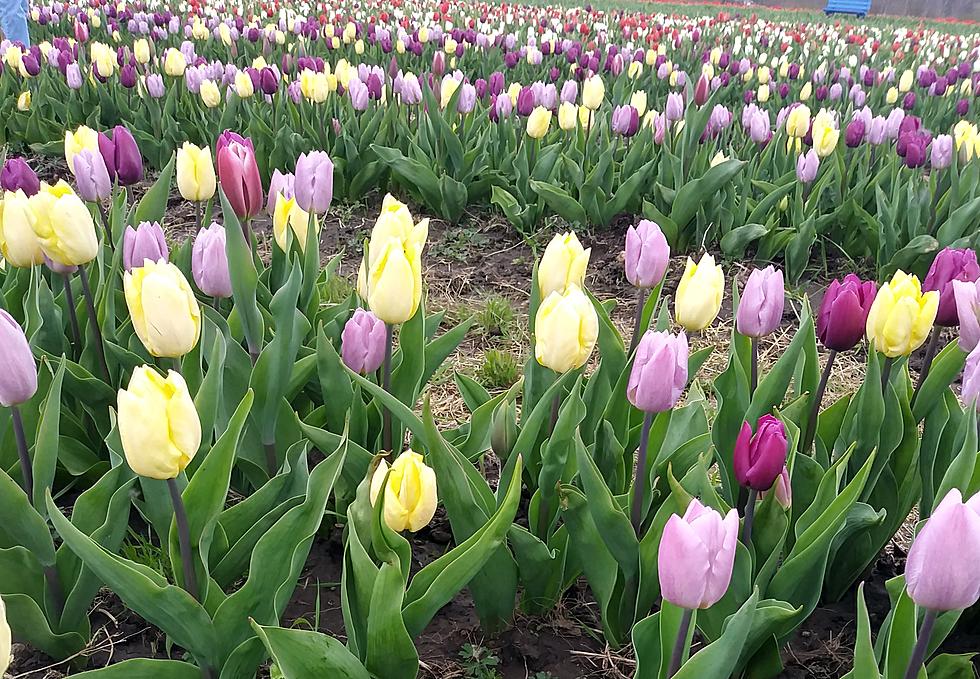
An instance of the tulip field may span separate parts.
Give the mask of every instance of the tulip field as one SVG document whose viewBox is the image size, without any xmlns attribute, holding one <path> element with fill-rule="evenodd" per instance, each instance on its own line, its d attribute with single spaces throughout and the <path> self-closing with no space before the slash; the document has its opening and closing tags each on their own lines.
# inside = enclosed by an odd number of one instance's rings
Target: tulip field
<svg viewBox="0 0 980 679">
<path fill-rule="evenodd" d="M 29 6 L 30 43 L 0 41 L 0 678 L 183 679 L 569 679 L 583 677 L 658 679 L 973 679 L 980 650 L 980 26 L 972 22 L 843 17 L 724 4 L 533 5 L 431 0 L 257 2 L 42 0 Z"/>
</svg>

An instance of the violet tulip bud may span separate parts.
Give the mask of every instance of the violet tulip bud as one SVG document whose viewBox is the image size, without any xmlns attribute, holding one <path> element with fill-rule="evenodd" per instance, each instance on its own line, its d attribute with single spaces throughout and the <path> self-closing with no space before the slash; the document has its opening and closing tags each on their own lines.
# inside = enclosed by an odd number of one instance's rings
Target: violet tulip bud
<svg viewBox="0 0 980 679">
<path fill-rule="evenodd" d="M 19 405 L 31 399 L 37 391 L 37 366 L 26 337 L 20 326 L 6 310 L 0 308 L 0 405 L 7 407 Z"/>
<path fill-rule="evenodd" d="M 135 230 L 132 226 L 127 226 L 123 240 L 123 260 L 124 270 L 128 272 L 135 268 L 142 267 L 145 260 L 155 262 L 160 261 L 169 262 L 169 251 L 163 231 L 159 223 L 155 222 L 141 222 Z"/>
<path fill-rule="evenodd" d="M 233 139 L 222 146 L 219 137 L 217 163 L 219 182 L 228 200 L 239 219 L 247 219 L 257 214 L 262 208 L 262 186 L 254 151 L 249 141 L 247 145 Z"/>
<path fill-rule="evenodd" d="M 232 287 L 226 249 L 226 233 L 223 226 L 215 222 L 199 231 L 194 242 L 192 252 L 192 274 L 197 287 L 205 294 L 215 298 L 228 298 L 232 296 Z"/>
<path fill-rule="evenodd" d="M 825 293 L 816 319 L 817 333 L 822 344 L 829 349 L 836 351 L 845 351 L 854 348 L 864 335 L 868 315 L 877 291 L 874 281 L 862 282 L 860 278 L 854 274 L 848 274 L 842 281 L 834 280 Z"/>
<path fill-rule="evenodd" d="M 736 509 L 731 509 L 724 517 L 714 509 L 704 506 L 696 498 L 691 500 L 683 516 L 672 514 L 664 527 L 658 551 L 658 575 L 663 599 L 688 610 L 709 608 L 722 598 L 730 585 L 738 537 L 739 521 Z"/>
<path fill-rule="evenodd" d="M 707 101 L 710 94 L 710 80 L 703 72 L 697 82 L 694 91 L 694 101 L 697 106 L 703 106 Z"/>
<path fill-rule="evenodd" d="M 955 279 L 952 283 L 953 288 L 960 334 L 959 343 L 960 348 L 967 352 L 973 351 L 980 342 L 980 281 L 972 282 L 966 282 Z"/>
<path fill-rule="evenodd" d="M 906 584 L 909 596 L 920 607 L 934 611 L 958 610 L 968 608 L 980 599 L 980 569 L 976 568 L 980 560 L 980 495 L 975 495 L 964 503 L 960 490 L 953 488 L 943 499 L 915 538 L 909 551 L 905 569 Z"/>
<path fill-rule="evenodd" d="M 791 479 L 788 468 L 784 466 L 772 489 L 775 494 L 776 502 L 785 510 L 791 509 L 792 505 L 792 490 Z M 765 494 L 769 491 L 763 491 L 760 495 L 760 500 L 764 498 Z"/>
<path fill-rule="evenodd" d="M 734 471 L 736 479 L 741 486 L 759 491 L 770 490 L 785 464 L 788 444 L 783 423 L 774 416 L 767 414 L 759 418 L 754 435 L 750 423 L 744 422 L 735 444 L 733 458 Z"/>
<path fill-rule="evenodd" d="M 341 357 L 344 363 L 349 369 L 362 375 L 375 372 L 381 365 L 384 359 L 386 339 L 386 331 L 385 324 L 371 312 L 360 308 L 355 310 L 352 316 L 345 325 L 342 335 Z"/>
<path fill-rule="evenodd" d="M 643 219 L 636 227 L 630 226 L 626 234 L 625 255 L 625 265 L 626 277 L 633 286 L 640 288 L 653 288 L 662 281 L 668 267 L 670 255 L 670 247 L 661 229 L 655 222 Z"/>
<path fill-rule="evenodd" d="M 819 170 L 819 157 L 815 149 L 810 149 L 808 152 L 801 154 L 798 158 L 796 166 L 796 172 L 798 180 L 803 183 L 808 184 L 815 180 Z"/>
<path fill-rule="evenodd" d="M 112 131 L 112 139 L 102 133 L 99 134 L 99 149 L 104 159 L 111 180 L 116 178 L 120 184 L 126 186 L 137 183 L 143 179 L 143 167 L 142 158 L 135 140 L 127 128 L 118 124 Z"/>
<path fill-rule="evenodd" d="M 682 119 L 684 116 L 684 100 L 680 93 L 668 93 L 665 111 L 666 117 L 669 122 L 673 122 Z"/>
<path fill-rule="evenodd" d="M 322 214 L 327 212 L 332 201 L 334 176 L 334 165 L 326 152 L 320 151 L 313 151 L 299 155 L 296 164 L 295 181 L 294 185 L 296 202 L 304 211 Z"/>
<path fill-rule="evenodd" d="M 845 142 L 848 148 L 857 148 L 864 140 L 866 129 L 865 121 L 855 117 L 848 125 L 845 131 Z"/>
<path fill-rule="evenodd" d="M 108 198 L 111 192 L 111 182 L 105 162 L 101 154 L 97 151 L 90 149 L 83 149 L 74 156 L 72 166 L 74 172 L 79 195 L 83 200 L 91 202 L 100 202 Z"/>
<path fill-rule="evenodd" d="M 738 332 L 743 335 L 756 338 L 768 335 L 777 328 L 782 318 L 785 297 L 783 273 L 770 265 L 763 269 L 755 269 L 750 275 L 740 298 L 736 316 L 736 327 Z"/>
<path fill-rule="evenodd" d="M 957 307 L 952 282 L 959 281 L 974 283 L 980 276 L 980 269 L 975 252 L 971 249 L 956 249 L 947 247 L 938 253 L 931 266 L 922 286 L 923 292 L 936 291 L 940 292 L 940 301 L 935 323 L 940 326 L 951 327 L 958 325 Z"/>
<path fill-rule="evenodd" d="M 667 332 L 658 332 L 650 330 L 644 334 L 638 345 L 627 388 L 627 395 L 631 403 L 637 408 L 645 412 L 652 413 L 664 412 L 674 407 L 687 385 L 689 348 L 686 336 L 682 331 L 676 337 Z"/>
<path fill-rule="evenodd" d="M 15 192 L 20 189 L 29 197 L 37 194 L 40 188 L 40 180 L 36 174 L 22 157 L 11 157 L 6 160 L 0 173 L 0 187 L 5 191 Z"/>
</svg>

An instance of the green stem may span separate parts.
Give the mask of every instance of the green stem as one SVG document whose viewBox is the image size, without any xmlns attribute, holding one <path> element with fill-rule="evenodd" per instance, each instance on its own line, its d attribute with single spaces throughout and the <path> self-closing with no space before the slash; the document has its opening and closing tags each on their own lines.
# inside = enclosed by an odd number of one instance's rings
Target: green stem
<svg viewBox="0 0 980 679">
<path fill-rule="evenodd" d="M 643 313 L 647 294 L 647 289 L 643 288 L 638 288 L 637 297 L 637 304 L 635 314 L 633 332 L 631 343 L 628 355 L 632 355 L 639 342 L 641 334 L 641 329 Z"/>
<path fill-rule="evenodd" d="M 538 535 L 543 542 L 547 543 L 547 534 L 551 523 L 550 518 L 551 511 L 549 499 L 551 489 L 538 489 L 541 491 L 538 512 Z M 552 400 L 549 427 L 549 439 L 553 434 L 558 420 L 560 408 L 560 394 L 556 394 Z"/>
<path fill-rule="evenodd" d="M 746 546 L 750 544 L 754 520 L 754 516 L 757 502 L 758 491 L 754 489 L 749 489 L 744 512 L 742 543 Z"/>
<path fill-rule="evenodd" d="M 383 367 L 383 387 L 385 391 L 390 394 L 391 380 L 391 369 L 393 342 L 394 326 L 390 324 L 386 324 L 386 336 L 385 353 Z M 389 408 L 385 407 L 383 413 L 383 450 L 392 452 L 392 431 L 391 412 Z"/>
<path fill-rule="evenodd" d="M 66 304 L 68 308 L 70 325 L 72 333 L 73 343 L 76 350 L 80 355 L 82 348 L 81 334 L 76 311 L 76 306 L 73 292 L 71 286 L 70 274 L 64 274 L 62 276 L 66 300 Z"/>
<path fill-rule="evenodd" d="M 935 325 L 932 331 L 927 345 L 922 368 L 920 371 L 917 383 L 910 404 L 914 405 L 921 389 L 930 372 L 932 363 L 937 353 L 939 341 L 942 333 L 942 326 Z"/>
<path fill-rule="evenodd" d="M 175 478 L 167 479 L 167 484 L 173 507 L 178 536 L 184 583 L 184 589 L 196 600 L 200 600 L 195 571 L 192 558 L 189 524 L 183 500 Z"/>
<path fill-rule="evenodd" d="M 693 614 L 692 609 L 684 609 L 677 636 L 674 645 L 671 656 L 670 664 L 666 675 L 668 679 L 674 676 L 680 669 L 689 630 Z"/>
<path fill-rule="evenodd" d="M 636 536 L 640 536 L 642 525 L 642 513 L 645 491 L 647 483 L 647 457 L 650 434 L 655 413 L 646 412 L 641 431 L 641 436 L 637 456 L 631 507 L 631 520 Z"/>
<path fill-rule="evenodd" d="M 924 662 L 932 632 L 938 615 L 937 611 L 927 609 L 907 668 L 904 677 L 906 679 L 916 679 Z"/>
<path fill-rule="evenodd" d="M 111 377 L 107 363 L 103 337 L 99 324 L 93 295 L 91 289 L 87 272 L 84 267 L 79 267 L 79 274 L 89 315 L 89 323 L 95 335 L 96 343 L 96 353 L 104 376 L 107 382 L 111 384 Z"/>
<path fill-rule="evenodd" d="M 807 454 L 814 441 L 818 418 L 822 401 L 837 354 L 837 350 L 831 350 L 819 382 L 810 411 L 807 427 L 803 441 L 803 445 L 800 449 L 800 453 Z"/>
<path fill-rule="evenodd" d="M 882 368 L 881 382 L 882 394 L 884 394 L 889 382 L 891 372 L 894 362 L 894 358 L 886 357 L 885 361 Z"/>
<path fill-rule="evenodd" d="M 18 453 L 24 482 L 24 489 L 30 501 L 33 502 L 34 490 L 34 484 L 32 462 L 29 455 L 23 423 L 19 410 L 17 406 L 10 407 Z"/>
<path fill-rule="evenodd" d="M 759 345 L 759 341 L 757 337 L 752 337 L 750 342 L 751 348 L 750 377 L 750 398 L 754 397 L 755 392 L 758 386 L 758 367 Z"/>
</svg>

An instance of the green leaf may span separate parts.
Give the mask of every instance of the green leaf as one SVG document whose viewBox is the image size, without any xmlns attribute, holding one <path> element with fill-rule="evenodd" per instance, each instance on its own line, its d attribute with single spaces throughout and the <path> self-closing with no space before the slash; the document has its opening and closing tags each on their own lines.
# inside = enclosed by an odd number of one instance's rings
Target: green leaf
<svg viewBox="0 0 980 679">
<path fill-rule="evenodd" d="M 202 670 L 193 664 L 172 660 L 135 658 L 95 670 L 88 671 L 75 675 L 80 679 L 200 679 Z"/>
<path fill-rule="evenodd" d="M 176 155 L 174 153 L 161 172 L 159 177 L 144 195 L 137 206 L 133 223 L 138 224 L 144 222 L 164 222 L 175 168 Z"/>
<path fill-rule="evenodd" d="M 574 224 L 587 224 L 587 217 L 584 209 L 581 204 L 565 191 L 548 182 L 532 180 L 528 182 L 532 189 L 557 214 L 564 219 Z"/>
<path fill-rule="evenodd" d="M 219 188 L 226 235 L 226 253 L 228 260 L 234 300 L 234 310 L 240 320 L 249 351 L 257 356 L 262 347 L 264 333 L 263 318 L 257 303 L 258 275 L 250 247 L 246 241 L 242 227 L 224 192 Z"/>
<path fill-rule="evenodd" d="M 975 665 L 973 659 L 977 653 L 954 654 L 943 654 L 932 659 L 928 664 L 926 669 L 929 679 L 974 679 L 976 675 Z"/>
<path fill-rule="evenodd" d="M 870 622 L 864 594 L 865 583 L 861 582 L 858 588 L 857 597 L 857 634 L 854 653 L 854 667 L 843 679 L 880 679 L 881 675 L 879 671 L 872 642 Z"/>
<path fill-rule="evenodd" d="M 310 679 L 314 677 L 321 677 L 334 679 L 370 679 L 370 675 L 357 658 L 347 650 L 342 643 L 332 637 L 315 632 L 297 629 L 284 629 L 277 627 L 264 627 L 252 621 L 252 626 L 263 643 L 282 675 L 283 679 Z"/>
<path fill-rule="evenodd" d="M 33 464 L 34 479 L 33 498 L 33 505 L 42 516 L 45 510 L 44 496 L 46 491 L 52 491 L 57 466 L 60 443 L 61 397 L 64 377 L 66 369 L 64 358 L 62 359 L 49 389 L 38 426 L 37 441 L 34 449 Z"/>
<path fill-rule="evenodd" d="M 759 594 L 756 590 L 748 599 L 727 621 L 721 636 L 715 641 L 693 655 L 681 668 L 675 676 L 676 679 L 727 679 L 735 669 L 741 652 L 754 620 Z"/>
<path fill-rule="evenodd" d="M 19 545 L 27 548 L 43 566 L 51 566 L 55 564 L 55 549 L 49 530 L 43 518 L 32 506 L 25 492 L 10 476 L 0 469 L 0 534 L 4 539 L 0 544 Z"/>
</svg>

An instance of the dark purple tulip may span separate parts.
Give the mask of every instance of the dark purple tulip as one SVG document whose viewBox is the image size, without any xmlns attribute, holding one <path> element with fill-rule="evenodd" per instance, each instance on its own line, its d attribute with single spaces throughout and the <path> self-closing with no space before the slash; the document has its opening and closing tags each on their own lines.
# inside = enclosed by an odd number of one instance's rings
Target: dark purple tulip
<svg viewBox="0 0 980 679">
<path fill-rule="evenodd" d="M 914 109 L 916 102 L 916 96 L 914 92 L 908 92 L 905 96 L 903 100 L 902 106 L 906 111 Z"/>
<path fill-rule="evenodd" d="M 488 82 L 489 93 L 494 96 L 498 95 L 503 91 L 505 84 L 503 72 L 497 71 L 490 74 Z"/>
<path fill-rule="evenodd" d="M 366 84 L 370 98 L 379 101 L 383 93 L 383 83 L 377 73 L 373 72 L 368 76 Z"/>
<path fill-rule="evenodd" d="M 758 491 L 765 491 L 770 489 L 780 475 L 785 464 L 788 445 L 785 428 L 782 422 L 774 416 L 767 414 L 759 418 L 754 435 L 750 423 L 744 422 L 736 441 L 733 456 L 733 465 L 736 479 L 741 486 Z"/>
<path fill-rule="evenodd" d="M 975 252 L 971 249 L 959 249 L 947 247 L 938 253 L 931 266 L 922 286 L 923 292 L 936 291 L 940 292 L 940 302 L 935 322 L 938 326 L 957 327 L 959 323 L 953 288 L 953 281 L 974 282 L 980 277 L 980 266 Z"/>
<path fill-rule="evenodd" d="M 131 89 L 135 87 L 137 83 L 137 75 L 135 67 L 131 64 L 125 64 L 120 71 L 120 81 L 122 85 L 128 89 Z"/>
<path fill-rule="evenodd" d="M 111 139 L 103 133 L 99 132 L 99 149 L 105 161 L 110 178 L 125 186 L 135 184 L 143 179 L 143 167 L 142 158 L 135 140 L 127 128 L 118 124 L 112 131 Z"/>
<path fill-rule="evenodd" d="M 856 274 L 848 274 L 842 281 L 834 280 L 825 293 L 819 309 L 816 321 L 818 337 L 824 346 L 835 351 L 846 351 L 854 348 L 864 335 L 869 312 L 877 291 L 876 284 L 872 281 L 863 282 Z"/>
<path fill-rule="evenodd" d="M 861 145 L 865 136 L 865 124 L 863 120 L 856 118 L 849 123 L 845 132 L 845 139 L 846 145 L 850 148 L 855 148 Z"/>
<path fill-rule="evenodd" d="M 964 98 L 963 99 L 959 99 L 956 105 L 956 111 L 957 115 L 961 116 L 966 116 L 969 110 L 969 101 Z"/>
<path fill-rule="evenodd" d="M 829 91 L 826 85 L 821 85 L 816 88 L 815 95 L 817 101 L 824 101 L 828 96 Z"/>
<path fill-rule="evenodd" d="M 261 70 L 260 79 L 261 90 L 267 95 L 271 95 L 278 91 L 279 87 L 279 81 L 278 76 L 273 68 L 269 67 L 265 67 Z"/>
<path fill-rule="evenodd" d="M 529 116 L 535 107 L 536 104 L 534 94 L 530 87 L 525 86 L 521 90 L 517 98 L 517 110 L 518 114 L 525 117 Z"/>
<path fill-rule="evenodd" d="M 37 76 L 40 71 L 40 64 L 38 59 L 31 51 L 23 55 L 22 61 L 25 71 L 31 76 Z"/>
<path fill-rule="evenodd" d="M 475 81 L 474 85 L 477 95 L 479 99 L 483 100 L 487 94 L 488 88 L 488 82 L 484 79 L 480 78 Z"/>
<path fill-rule="evenodd" d="M 934 84 L 934 88 L 931 88 L 931 93 L 936 96 L 943 96 L 948 88 L 948 80 L 944 77 L 939 77 Z"/>
<path fill-rule="evenodd" d="M 928 147 L 932 140 L 931 135 L 925 132 L 921 132 L 914 135 L 907 145 L 905 157 L 906 165 L 910 168 L 917 168 L 924 165 L 928 156 L 927 152 Z"/>
<path fill-rule="evenodd" d="M 866 87 L 870 87 L 874 86 L 876 73 L 873 69 L 867 69 L 864 74 L 863 82 Z"/>
<path fill-rule="evenodd" d="M 0 171 L 0 186 L 5 191 L 13 191 L 22 190 L 29 197 L 38 193 L 40 188 L 40 182 L 38 177 L 22 157 L 8 157 Z"/>
<path fill-rule="evenodd" d="M 782 83 L 777 87 L 779 95 L 782 99 L 786 99 L 790 93 L 790 89 L 789 85 L 785 83 Z"/>
<path fill-rule="evenodd" d="M 726 69 L 729 65 L 731 61 L 731 55 L 727 52 L 723 52 L 720 57 L 718 65 L 720 69 Z M 799 72 L 799 68 L 797 65 L 796 68 L 797 76 Z"/>
</svg>

